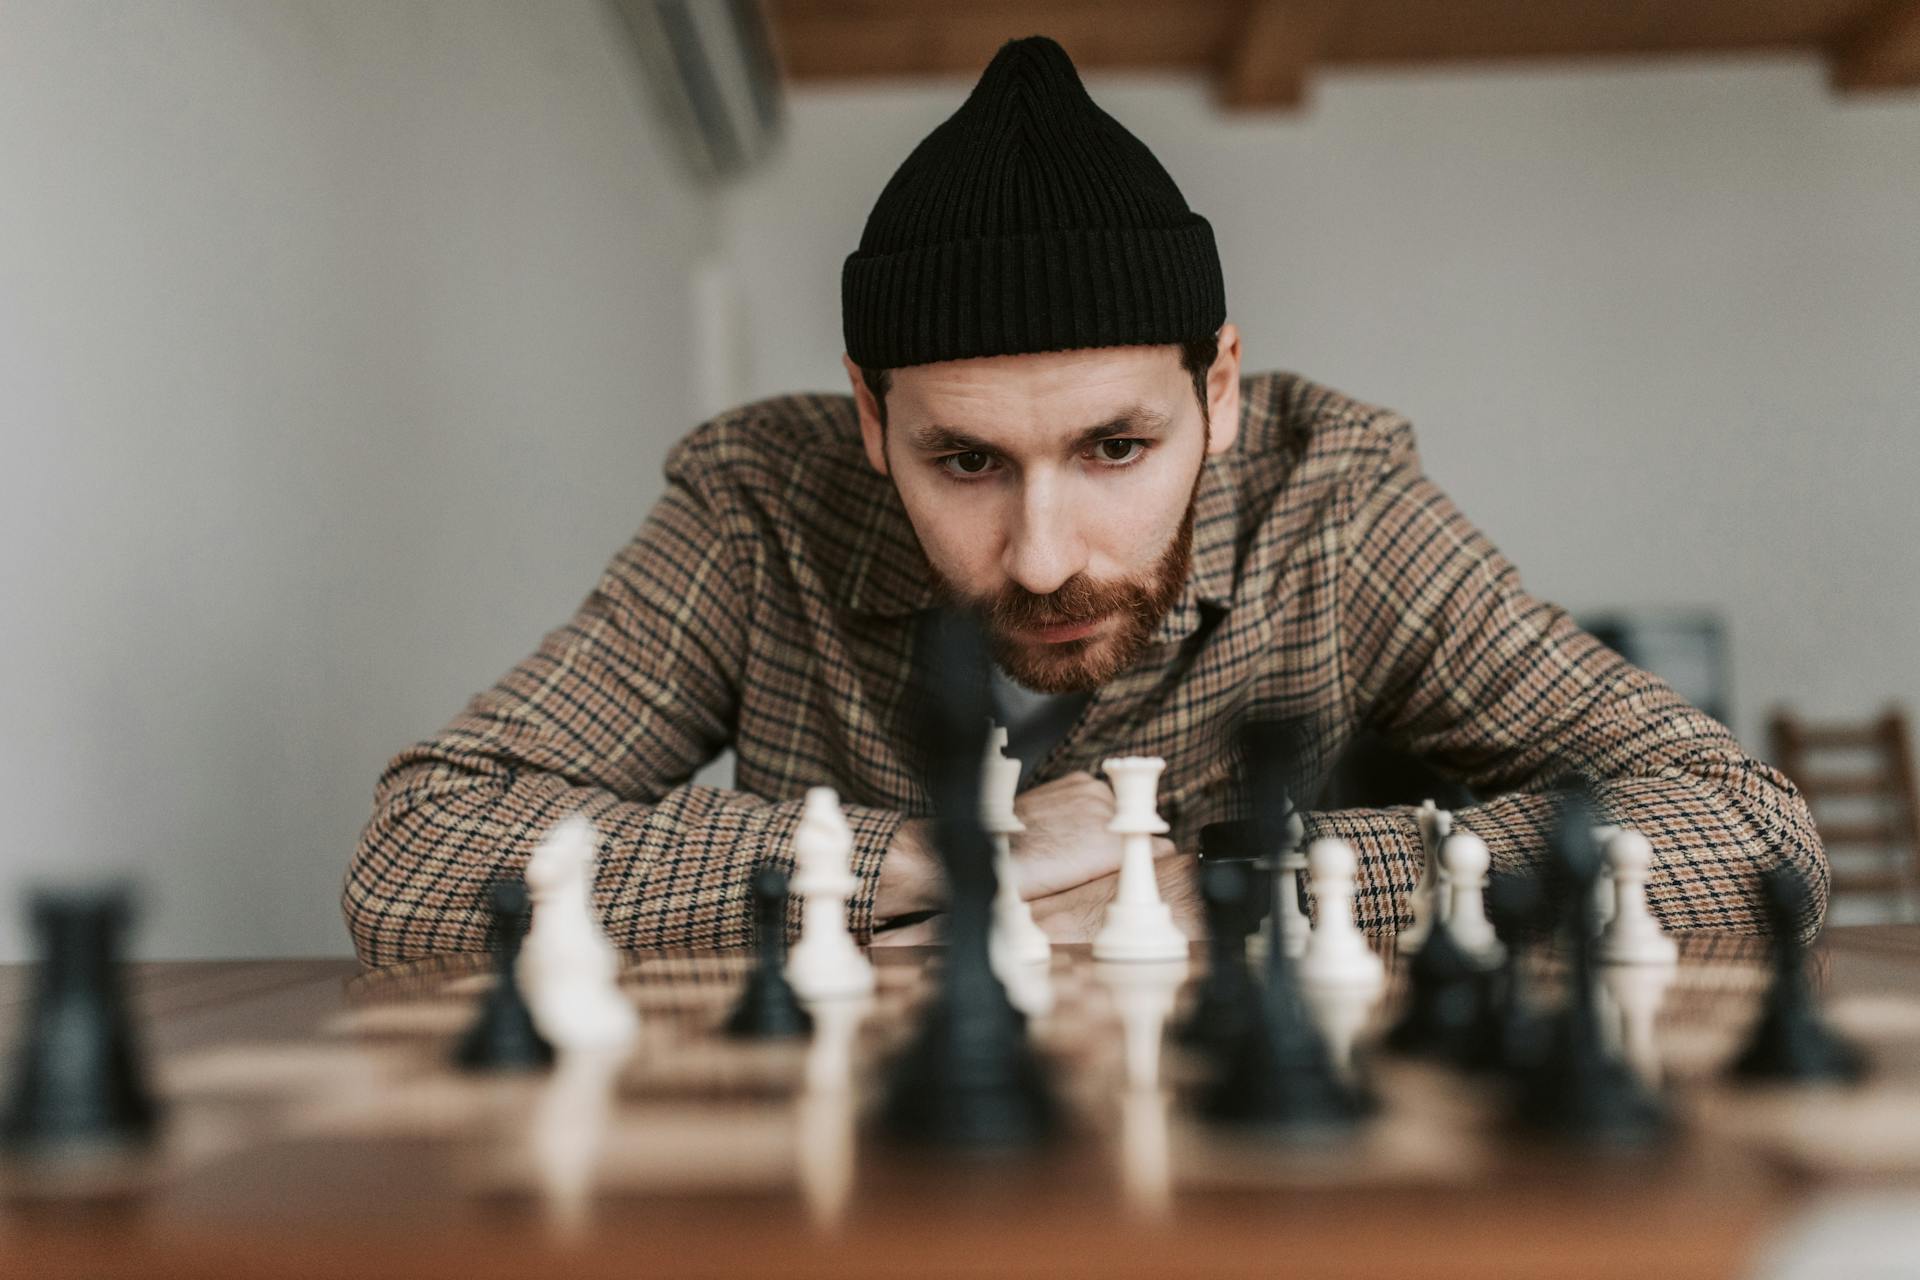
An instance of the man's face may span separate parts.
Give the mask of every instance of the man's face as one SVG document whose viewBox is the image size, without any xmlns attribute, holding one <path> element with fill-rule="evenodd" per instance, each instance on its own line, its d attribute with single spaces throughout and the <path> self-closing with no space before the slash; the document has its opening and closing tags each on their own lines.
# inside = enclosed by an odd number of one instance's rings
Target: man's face
<svg viewBox="0 0 1920 1280">
<path fill-rule="evenodd" d="M 1175 346 L 1137 346 L 954 361 L 895 370 L 884 429 L 857 369 L 849 363 L 871 464 L 892 477 L 923 549 L 946 592 L 983 613 L 999 664 L 1020 684 L 1046 693 L 1093 689 L 1131 665 L 1183 588 L 1188 569 L 1194 495 L 1206 455 L 1231 447 L 1238 420 L 1238 341 L 1227 325 L 1209 384 L 1210 414 L 1205 415 Z"/>
</svg>

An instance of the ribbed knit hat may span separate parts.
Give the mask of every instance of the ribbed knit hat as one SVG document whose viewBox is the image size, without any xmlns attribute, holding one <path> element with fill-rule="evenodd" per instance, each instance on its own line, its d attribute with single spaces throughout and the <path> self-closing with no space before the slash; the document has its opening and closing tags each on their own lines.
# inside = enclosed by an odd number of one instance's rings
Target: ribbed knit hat
<svg viewBox="0 0 1920 1280">
<path fill-rule="evenodd" d="M 1224 284 L 1210 224 L 1189 209 L 1177 186 L 1147 147 L 1091 100 L 1065 50 L 1050 38 L 1030 37 L 1003 45 L 964 104 L 919 144 L 890 179 L 870 214 L 858 249 L 843 265 L 842 292 L 845 350 L 863 368 L 892 368 L 953 359 L 1094 347 L 1182 342 L 1214 333 L 1225 320 Z"/>
</svg>

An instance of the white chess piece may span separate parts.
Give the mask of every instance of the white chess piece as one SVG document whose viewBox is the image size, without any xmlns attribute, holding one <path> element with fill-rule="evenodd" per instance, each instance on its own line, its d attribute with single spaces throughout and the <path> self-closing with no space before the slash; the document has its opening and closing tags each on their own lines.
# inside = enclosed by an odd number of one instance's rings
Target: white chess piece
<svg viewBox="0 0 1920 1280">
<path fill-rule="evenodd" d="M 1615 885 L 1610 875 L 1603 874 L 1596 878 L 1594 885 L 1594 926 L 1596 934 L 1611 921 L 1615 910 Z M 1592 827 L 1592 836 L 1596 846 L 1604 851 L 1613 839 L 1622 831 L 1621 827 L 1611 824 L 1603 824 Z"/>
<path fill-rule="evenodd" d="M 1440 848 L 1452 830 L 1452 813 L 1437 807 L 1429 798 L 1421 804 L 1416 814 L 1423 847 L 1423 862 L 1420 876 L 1410 896 L 1413 923 L 1398 935 L 1395 946 L 1401 954 L 1415 953 L 1423 946 L 1435 924 L 1444 919 L 1449 905 L 1444 885 L 1445 871 L 1439 856 Z"/>
<path fill-rule="evenodd" d="M 1671 965 L 1677 963 L 1678 945 L 1663 932 L 1648 908 L 1644 886 L 1654 858 L 1649 840 L 1637 831 L 1620 830 L 1608 842 L 1605 849 L 1606 870 L 1614 886 L 1615 909 L 1611 920 L 1600 933 L 1597 951 L 1602 963 L 1620 965 L 1652 964 Z"/>
<path fill-rule="evenodd" d="M 807 791 L 801 819 L 792 841 L 796 870 L 790 889 L 803 900 L 801 932 L 787 959 L 786 974 L 796 993 L 809 1002 L 862 995 L 874 988 L 872 965 L 857 945 L 847 925 L 847 900 L 859 885 L 851 870 L 853 837 L 832 787 L 816 786 Z"/>
<path fill-rule="evenodd" d="M 1469 957 L 1487 967 L 1497 965 L 1504 957 L 1504 949 L 1485 912 L 1484 892 L 1490 860 L 1488 848 L 1482 840 L 1471 832 L 1460 830 L 1448 837 L 1442 847 L 1441 858 L 1446 871 L 1449 890 L 1450 906 L 1443 924 L 1461 950 Z"/>
<path fill-rule="evenodd" d="M 1018 866 L 1012 856 L 1010 837 L 1026 830 L 1013 809 L 1022 762 L 1005 754 L 1008 737 L 1007 729 L 996 725 L 991 728 L 983 768 L 981 792 L 981 819 L 994 844 L 997 883 L 990 943 L 994 967 L 1004 983 L 1023 982 L 1025 977 L 1009 977 L 1011 966 L 1048 964 L 1052 955 L 1050 939 L 1034 920 L 1029 906 L 1020 893 Z"/>
<path fill-rule="evenodd" d="M 558 1050 L 614 1050 L 631 1042 L 638 1028 L 637 1014 L 619 988 L 620 957 L 600 929 L 591 901 L 592 869 L 598 837 L 592 822 L 576 813 L 561 821 L 544 837 L 527 864 L 525 878 L 533 906 L 533 919 L 520 953 L 516 976 L 538 1028 Z"/>
<path fill-rule="evenodd" d="M 1614 1045 L 1628 1065 L 1649 1086 L 1658 1087 L 1662 1073 L 1656 1033 L 1657 1019 L 1669 987 L 1675 979 L 1678 967 L 1655 964 L 1645 965 L 1608 965 L 1602 967 L 1600 989 L 1619 1018 L 1613 1032 L 1617 1037 Z"/>
<path fill-rule="evenodd" d="M 1317 919 L 1299 966 L 1303 984 L 1324 987 L 1359 987 L 1378 990 L 1384 983 L 1384 966 L 1357 926 L 1354 913 L 1358 860 L 1351 846 L 1341 839 L 1325 838 L 1315 840 L 1306 852 L 1317 903 Z"/>
<path fill-rule="evenodd" d="M 1128 961 L 1162 961 L 1186 958 L 1190 946 L 1159 893 L 1152 850 L 1152 837 L 1170 829 L 1156 811 L 1157 781 L 1166 761 L 1152 757 L 1122 757 L 1105 760 L 1102 767 L 1114 790 L 1116 809 L 1108 829 L 1123 838 L 1123 857 L 1117 890 L 1092 945 L 1097 960 Z"/>
<path fill-rule="evenodd" d="M 1341 839 L 1324 838 L 1314 841 L 1306 853 L 1316 898 L 1317 920 L 1300 961 L 1301 990 L 1327 1043 L 1332 1062 L 1343 1075 L 1351 1072 L 1353 1043 L 1368 1021 L 1385 984 L 1384 966 L 1356 925 L 1354 911 L 1358 859 L 1350 845 Z"/>
<path fill-rule="evenodd" d="M 1172 1209 L 1172 1148 L 1168 1098 L 1163 1090 L 1131 1090 L 1122 1095 L 1119 1145 L 1124 1200 L 1130 1212 L 1138 1219 L 1157 1222 L 1166 1218 Z"/>
<path fill-rule="evenodd" d="M 1304 954 L 1311 934 L 1311 921 L 1301 906 L 1299 887 L 1301 873 L 1308 871 L 1308 861 L 1304 851 L 1305 835 L 1304 823 L 1297 809 L 1289 809 L 1282 844 L 1275 862 L 1278 874 L 1274 884 L 1275 898 L 1272 909 L 1278 913 L 1280 935 L 1286 955 L 1296 958 Z"/>
</svg>

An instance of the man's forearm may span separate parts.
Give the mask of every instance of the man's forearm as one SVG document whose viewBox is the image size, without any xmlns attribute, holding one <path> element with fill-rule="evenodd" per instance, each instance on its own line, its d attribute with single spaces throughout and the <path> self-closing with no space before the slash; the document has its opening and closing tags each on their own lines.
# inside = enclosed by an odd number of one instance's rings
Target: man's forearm
<svg viewBox="0 0 1920 1280">
<path fill-rule="evenodd" d="M 935 857 L 931 835 L 931 822 L 927 819 L 907 819 L 900 824 L 881 862 L 875 889 L 873 917 L 875 930 L 886 928 L 888 922 L 921 916 L 945 905 L 944 876 Z"/>
</svg>

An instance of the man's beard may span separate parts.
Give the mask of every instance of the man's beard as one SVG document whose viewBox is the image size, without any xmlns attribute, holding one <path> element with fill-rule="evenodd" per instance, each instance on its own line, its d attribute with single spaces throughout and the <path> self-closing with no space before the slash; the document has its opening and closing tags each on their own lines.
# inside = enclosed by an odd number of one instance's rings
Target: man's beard
<svg viewBox="0 0 1920 1280">
<path fill-rule="evenodd" d="M 1177 532 L 1148 572 L 1136 578 L 1104 583 L 1078 573 L 1049 594 L 1037 595 L 1011 583 L 992 597 L 964 597 L 942 578 L 939 583 L 947 595 L 977 612 L 985 624 L 994 661 L 1017 683 L 1036 692 L 1055 694 L 1091 691 L 1111 680 L 1139 660 L 1159 624 L 1179 598 L 1189 574 L 1199 476 Z M 1016 639 L 1018 633 L 1111 617 L 1119 619 L 1115 632 L 1052 645 Z"/>
</svg>

